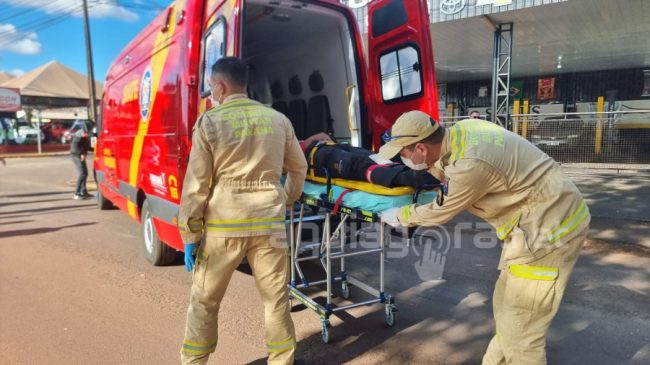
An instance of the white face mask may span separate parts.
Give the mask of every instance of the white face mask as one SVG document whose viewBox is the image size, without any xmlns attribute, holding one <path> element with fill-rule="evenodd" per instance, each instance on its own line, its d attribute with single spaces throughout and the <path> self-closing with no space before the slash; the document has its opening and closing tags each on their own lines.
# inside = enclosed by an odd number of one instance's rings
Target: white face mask
<svg viewBox="0 0 650 365">
<path fill-rule="evenodd" d="M 428 169 L 428 165 L 424 162 L 417 164 L 416 164 L 410 159 L 405 157 L 401 157 L 402 162 L 408 167 L 413 170 L 420 171 L 426 170 Z"/>
<path fill-rule="evenodd" d="M 410 159 L 402 157 L 402 161 L 405 165 L 411 169 L 418 171 L 426 170 L 428 169 L 428 165 L 426 163 L 414 164 Z"/>
</svg>

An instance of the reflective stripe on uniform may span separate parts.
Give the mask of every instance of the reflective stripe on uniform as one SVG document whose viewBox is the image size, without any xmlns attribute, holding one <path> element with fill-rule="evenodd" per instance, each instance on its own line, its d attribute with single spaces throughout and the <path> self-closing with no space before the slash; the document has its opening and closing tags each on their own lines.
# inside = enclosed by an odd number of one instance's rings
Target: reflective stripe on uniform
<svg viewBox="0 0 650 365">
<path fill-rule="evenodd" d="M 202 251 L 197 254 L 197 256 L 196 260 L 197 266 L 200 262 L 204 261 L 207 261 L 209 257 L 210 256 L 206 253 Z"/>
<path fill-rule="evenodd" d="M 521 217 L 521 213 L 520 213 L 516 215 L 513 218 L 505 224 L 501 226 L 497 229 L 496 233 L 499 239 L 503 240 L 512 230 L 518 223 Z"/>
<path fill-rule="evenodd" d="M 411 216 L 411 205 L 408 205 L 401 208 L 401 214 L 404 221 L 407 222 L 410 220 Z"/>
<path fill-rule="evenodd" d="M 509 270 L 514 276 L 527 279 L 536 280 L 552 281 L 556 280 L 559 274 L 559 269 L 554 267 L 532 266 L 520 264 L 510 265 Z"/>
<path fill-rule="evenodd" d="M 452 140 L 451 138 L 452 149 L 452 153 L 451 160 L 455 161 L 463 158 L 464 156 L 466 145 L 466 137 L 467 131 L 463 125 L 457 125 L 451 128 L 451 132 Z"/>
<path fill-rule="evenodd" d="M 201 355 L 210 353 L 214 351 L 216 347 L 217 341 L 209 343 L 199 343 L 188 341 L 184 341 L 182 347 L 182 351 L 189 354 L 196 355 Z"/>
<path fill-rule="evenodd" d="M 223 108 L 220 108 L 215 111 L 219 112 L 222 112 L 229 109 L 237 108 L 239 110 L 237 111 L 252 110 L 257 109 L 264 106 L 256 102 L 251 102 L 249 99 L 248 102 L 231 105 L 231 103 L 224 105 Z"/>
<path fill-rule="evenodd" d="M 244 104 L 257 105 L 262 105 L 250 99 L 246 98 L 244 99 L 237 99 L 213 108 L 209 110 L 206 114 L 209 115 L 228 109 L 232 107 L 246 105 Z"/>
<path fill-rule="evenodd" d="M 186 233 L 190 233 L 199 232 L 202 230 L 203 226 L 203 222 L 201 221 L 192 221 L 187 224 L 179 223 L 178 222 L 178 227 L 181 232 Z"/>
<path fill-rule="evenodd" d="M 211 220 L 207 222 L 207 231 L 250 231 L 274 229 L 285 229 L 285 217 L 277 217 L 275 218 L 259 218 L 236 220 Z"/>
<path fill-rule="evenodd" d="M 268 352 L 272 352 L 276 353 L 283 352 L 290 350 L 294 348 L 296 343 L 295 339 L 291 338 L 287 340 L 279 342 L 267 342 L 266 344 Z"/>
<path fill-rule="evenodd" d="M 587 217 L 589 214 L 589 210 L 584 200 L 583 200 L 580 205 L 578 209 L 570 216 L 566 219 L 557 227 L 550 231 L 547 235 L 549 242 L 552 243 L 574 231 Z"/>
</svg>

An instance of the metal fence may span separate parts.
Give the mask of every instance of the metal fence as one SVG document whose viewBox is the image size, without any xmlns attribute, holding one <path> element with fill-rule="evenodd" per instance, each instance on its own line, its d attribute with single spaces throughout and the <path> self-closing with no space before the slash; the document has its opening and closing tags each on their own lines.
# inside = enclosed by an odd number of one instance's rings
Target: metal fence
<svg viewBox="0 0 650 365">
<path fill-rule="evenodd" d="M 613 167 L 618 168 L 622 165 L 641 164 L 645 168 L 650 168 L 650 158 L 650 111 L 628 112 L 537 114 L 517 115 L 510 118 L 509 129 L 525 138 L 560 163 L 597 164 L 601 167 Z M 444 125 L 451 125 L 460 120 L 467 119 L 466 117 L 440 118 Z"/>
</svg>

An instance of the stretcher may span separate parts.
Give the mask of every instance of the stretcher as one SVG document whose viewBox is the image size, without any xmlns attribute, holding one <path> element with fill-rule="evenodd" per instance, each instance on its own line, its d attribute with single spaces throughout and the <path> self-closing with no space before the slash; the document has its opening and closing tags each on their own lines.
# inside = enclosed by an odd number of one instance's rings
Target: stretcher
<svg viewBox="0 0 650 365">
<path fill-rule="evenodd" d="M 330 342 L 330 316 L 338 312 L 358 307 L 379 304 L 384 306 L 384 318 L 387 325 L 394 326 L 396 309 L 394 297 L 385 292 L 384 281 L 385 248 L 390 244 L 391 233 L 381 221 L 379 213 L 393 207 L 399 207 L 417 202 L 426 203 L 435 200 L 442 205 L 442 185 L 431 186 L 415 191 L 409 188 L 407 194 L 380 195 L 373 192 L 348 189 L 359 182 L 349 182 L 345 188 L 333 183 L 330 178 L 322 184 L 307 181 L 297 211 L 291 210 L 290 215 L 289 252 L 290 256 L 291 278 L 288 286 L 291 299 L 298 301 L 319 315 L 321 323 L 321 336 L 324 343 Z M 379 284 L 377 288 L 349 274 L 346 270 L 346 258 L 360 255 L 378 255 L 378 268 Z M 375 223 L 378 227 L 378 247 L 360 249 L 347 247 L 356 237 L 346 232 L 346 227 L 360 222 Z M 351 286 L 368 294 L 371 298 L 343 305 L 336 305 L 332 302 L 333 288 L 336 283 L 340 283 L 341 297 L 349 301 Z M 302 242 L 303 223 L 315 220 L 322 224 L 321 242 Z M 302 269 L 301 263 L 314 260 L 321 263 L 325 276 L 317 280 L 309 280 Z M 326 301 L 324 305 L 318 303 L 305 292 L 309 288 L 324 285 L 326 290 Z M 338 261 L 338 272 L 334 272 L 332 264 Z M 409 239 L 413 231 L 409 229 Z"/>
</svg>

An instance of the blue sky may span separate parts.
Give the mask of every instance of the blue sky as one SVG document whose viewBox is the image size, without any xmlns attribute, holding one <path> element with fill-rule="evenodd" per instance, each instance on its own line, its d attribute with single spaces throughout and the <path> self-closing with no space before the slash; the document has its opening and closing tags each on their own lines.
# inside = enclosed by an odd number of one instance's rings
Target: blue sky
<svg viewBox="0 0 650 365">
<path fill-rule="evenodd" d="M 82 0 L 0 0 L 0 70 L 17 75 L 31 70 L 53 60 L 57 61 L 83 74 L 87 73 L 83 27 L 80 7 Z M 88 0 L 95 73 L 95 78 L 102 82 L 110 64 L 120 51 L 163 9 L 173 1 L 170 0 Z"/>
</svg>

